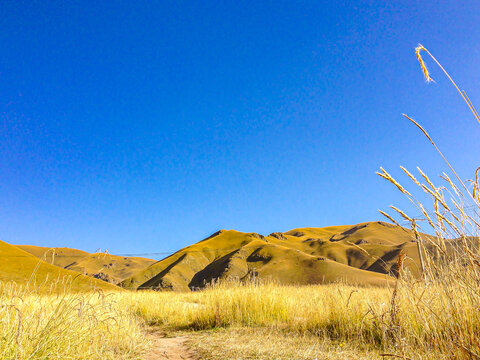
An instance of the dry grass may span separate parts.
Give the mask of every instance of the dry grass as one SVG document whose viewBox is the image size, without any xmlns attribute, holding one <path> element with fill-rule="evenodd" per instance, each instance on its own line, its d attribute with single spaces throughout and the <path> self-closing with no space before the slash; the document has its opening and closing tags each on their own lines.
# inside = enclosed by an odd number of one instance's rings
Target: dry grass
<svg viewBox="0 0 480 360">
<path fill-rule="evenodd" d="M 0 332 L 0 357 L 7 359 L 138 359 L 148 346 L 145 340 L 143 322 L 172 331 L 184 331 L 200 334 L 199 338 L 192 336 L 192 343 L 203 354 L 211 346 L 211 356 L 225 352 L 217 358 L 267 358 L 290 359 L 294 353 L 302 354 L 299 359 L 323 358 L 323 353 L 342 351 L 346 358 L 368 356 L 383 352 L 421 359 L 460 358 L 465 355 L 465 350 L 450 343 L 465 344 L 469 336 L 471 341 L 478 339 L 480 316 L 476 304 L 457 286 L 451 289 L 456 294 L 454 306 L 446 306 L 451 300 L 442 285 L 431 282 L 414 284 L 407 278 L 400 282 L 394 302 L 392 298 L 393 288 L 354 287 L 340 284 L 305 286 L 282 286 L 274 284 L 221 284 L 203 291 L 186 293 L 143 291 L 137 292 L 95 293 L 79 295 L 43 295 L 29 294 L 18 298 L 16 289 L 6 286 L 2 287 L 0 318 L 2 325 Z M 202 333 L 215 330 L 207 336 Z M 333 353 L 330 358 L 334 359 L 338 354 Z"/>
<path fill-rule="evenodd" d="M 417 220 L 410 217 L 403 212 L 393 207 L 402 217 L 410 222 L 413 230 L 417 232 L 418 244 L 423 256 L 423 281 L 416 285 L 409 281 L 401 281 L 400 290 L 404 299 L 414 306 L 406 315 L 411 326 L 397 329 L 394 333 L 394 341 L 403 353 L 417 355 L 419 348 L 431 347 L 447 358 L 464 359 L 480 359 L 480 272 L 480 203 L 478 169 L 475 173 L 475 180 L 463 181 L 429 134 L 418 122 L 404 114 L 404 116 L 417 126 L 434 147 L 447 165 L 451 175 L 444 173 L 440 176 L 443 184 L 437 185 L 418 167 L 420 182 L 408 169 L 401 168 L 414 184 L 417 191 L 407 190 L 393 177 L 386 177 L 383 170 L 379 175 L 388 180 L 403 193 L 423 216 L 420 228 Z M 420 53 L 422 51 L 432 58 L 451 82 L 472 113 L 476 121 L 480 124 L 480 117 L 466 93 L 462 91 L 438 61 L 425 47 L 419 46 L 416 51 L 419 62 L 427 80 L 431 79 Z M 424 205 L 418 199 L 422 193 L 431 199 L 431 206 Z M 421 236 L 416 229 L 433 233 L 431 237 Z M 433 291 L 435 297 L 430 299 L 429 294 Z M 389 214 L 381 213 L 391 218 Z"/>
<path fill-rule="evenodd" d="M 384 331 L 371 320 L 369 310 L 379 314 L 387 311 L 391 296 L 389 289 L 375 288 L 360 288 L 344 285 L 286 286 L 271 284 L 240 284 L 234 285 L 229 284 L 218 286 L 202 291 L 190 293 L 177 293 L 146 291 L 133 293 L 124 299 L 138 310 L 138 312 L 148 323 L 176 330 L 182 329 L 201 330 L 235 326 L 246 327 L 262 327 L 297 333 L 309 333 L 334 338 L 349 340 L 360 339 L 367 343 L 380 343 Z"/>
<path fill-rule="evenodd" d="M 118 303 L 118 295 L 99 292 L 83 294 L 57 294 L 48 295 L 44 293 L 26 292 L 12 283 L 5 284 L 1 283 L 0 288 L 0 359 L 32 360 L 59 359 L 136 359 L 148 346 L 144 336 L 141 318 L 134 316 L 128 309 L 120 307 Z"/>
<path fill-rule="evenodd" d="M 272 284 L 227 286 L 223 285 L 200 292 L 188 293 L 160 293 L 149 291 L 135 293 L 123 299 L 136 307 L 138 312 L 148 323 L 174 330 L 200 330 L 226 328 L 249 328 L 255 335 L 255 329 L 267 329 L 280 338 L 286 334 L 305 337 L 323 343 L 332 341 L 348 344 L 349 349 L 362 348 L 422 359 L 461 358 L 464 351 L 457 347 L 438 346 L 440 341 L 446 341 L 453 333 L 460 342 L 463 338 L 457 334 L 459 327 L 473 330 L 464 334 L 472 337 L 478 335 L 480 315 L 470 298 L 460 295 L 455 298 L 456 308 L 446 307 L 448 301 L 442 285 L 415 283 L 407 278 L 399 283 L 398 291 L 393 302 L 391 288 L 361 288 L 344 285 L 282 286 Z M 461 294 L 461 290 L 457 287 L 451 290 Z"/>
<path fill-rule="evenodd" d="M 325 360 L 361 360 L 380 359 L 378 351 L 363 348 L 356 344 L 344 342 L 333 342 L 327 339 L 306 334 L 282 333 L 269 329 L 243 328 L 235 328 L 231 329 L 203 332 L 191 338 L 189 344 L 202 359 L 231 360 L 260 359 L 265 360 L 279 359 L 306 360 L 320 359 Z"/>
</svg>

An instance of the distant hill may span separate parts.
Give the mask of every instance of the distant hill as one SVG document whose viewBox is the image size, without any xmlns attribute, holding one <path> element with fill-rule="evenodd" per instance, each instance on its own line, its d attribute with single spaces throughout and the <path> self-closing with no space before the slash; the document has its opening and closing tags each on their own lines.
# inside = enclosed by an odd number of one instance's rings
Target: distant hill
<svg viewBox="0 0 480 360">
<path fill-rule="evenodd" d="M 30 284 L 32 289 L 34 288 L 40 291 L 47 292 L 63 291 L 65 288 L 64 284 L 69 284 L 70 291 L 84 291 L 100 289 L 108 291 L 119 290 L 117 286 L 80 274 L 77 272 L 60 268 L 41 260 L 27 252 L 13 245 L 0 241 L 0 281 L 5 282 L 13 281 L 22 286 Z"/>
<path fill-rule="evenodd" d="M 142 270 L 155 262 L 155 260 L 138 257 L 126 257 L 113 255 L 106 253 L 90 253 L 80 250 L 68 248 L 52 248 L 27 245 L 17 245 L 17 247 L 49 263 L 65 269 L 72 270 L 90 276 L 112 283 L 116 284 Z"/>
<path fill-rule="evenodd" d="M 407 252 L 406 264 L 417 277 L 419 272 L 419 256 L 412 232 L 403 228 L 382 222 L 371 222 L 350 226 L 336 226 L 321 228 L 301 228 L 282 233 L 275 233 L 265 236 L 254 233 L 244 233 L 233 230 L 222 230 L 195 244 L 184 248 L 168 257 L 149 266 L 121 282 L 121 286 L 132 289 L 167 289 L 179 291 L 201 288 L 213 280 L 233 278 L 243 280 L 255 277 L 262 279 L 272 279 L 284 284 L 313 284 L 343 281 L 354 284 L 377 285 L 385 284 L 396 272 L 396 261 L 400 251 Z"/>
</svg>

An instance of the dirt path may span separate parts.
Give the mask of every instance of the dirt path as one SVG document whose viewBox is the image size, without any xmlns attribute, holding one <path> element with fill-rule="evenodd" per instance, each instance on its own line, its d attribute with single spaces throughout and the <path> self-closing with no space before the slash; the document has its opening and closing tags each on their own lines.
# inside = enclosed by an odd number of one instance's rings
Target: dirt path
<svg viewBox="0 0 480 360">
<path fill-rule="evenodd" d="M 163 334 L 158 332 L 154 332 L 149 335 L 149 338 L 153 343 L 152 349 L 144 356 L 144 360 L 194 360 L 196 359 L 191 351 L 186 347 L 185 343 L 188 338 L 184 336 L 174 337 L 167 337 Z"/>
</svg>

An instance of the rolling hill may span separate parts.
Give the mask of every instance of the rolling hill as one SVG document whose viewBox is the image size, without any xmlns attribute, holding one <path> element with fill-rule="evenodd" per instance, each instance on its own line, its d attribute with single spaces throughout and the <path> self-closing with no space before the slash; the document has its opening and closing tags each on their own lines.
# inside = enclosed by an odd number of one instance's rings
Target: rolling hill
<svg viewBox="0 0 480 360">
<path fill-rule="evenodd" d="M 419 273 L 419 256 L 412 232 L 403 228 L 382 222 L 371 222 L 350 226 L 336 226 L 321 228 L 301 228 L 282 233 L 275 233 L 265 236 L 254 233 L 244 233 L 233 230 L 220 230 L 202 241 L 184 248 L 162 260 L 152 264 L 120 283 L 122 287 L 133 289 L 167 289 L 179 291 L 202 288 L 213 280 L 234 278 L 244 280 L 254 277 L 261 279 L 271 279 L 283 284 L 312 284 L 344 281 L 349 283 L 369 285 L 381 285 L 392 279 L 396 272 L 396 258 L 401 251 L 407 253 L 406 265 L 415 276 Z"/>
<path fill-rule="evenodd" d="M 13 281 L 22 286 L 29 284 L 31 288 L 44 292 L 64 291 L 64 284 L 69 284 L 70 291 L 86 291 L 100 289 L 107 291 L 120 290 L 117 286 L 80 274 L 77 272 L 60 268 L 43 261 L 19 248 L 2 241 L 0 241 L 0 281 L 4 282 Z"/>
<path fill-rule="evenodd" d="M 142 270 L 155 262 L 155 260 L 138 257 L 126 257 L 113 255 L 106 253 L 90 253 L 80 250 L 68 248 L 52 248 L 27 245 L 17 245 L 17 247 L 49 263 L 65 269 L 72 270 L 90 276 L 112 283 L 116 284 Z"/>
</svg>

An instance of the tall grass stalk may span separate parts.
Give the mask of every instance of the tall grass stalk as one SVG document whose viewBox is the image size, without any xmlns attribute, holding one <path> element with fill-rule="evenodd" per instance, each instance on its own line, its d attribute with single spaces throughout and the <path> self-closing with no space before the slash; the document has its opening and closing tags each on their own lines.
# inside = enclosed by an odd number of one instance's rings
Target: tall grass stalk
<svg viewBox="0 0 480 360">
<path fill-rule="evenodd" d="M 399 293 L 402 301 L 412 307 L 412 311 L 403 314 L 409 319 L 396 337 L 396 344 L 403 355 L 408 353 L 410 357 L 420 357 L 419 349 L 430 347 L 436 349 L 446 358 L 463 359 L 480 359 L 480 255 L 479 251 L 480 213 L 480 202 L 478 168 L 474 180 L 463 181 L 429 134 L 419 123 L 408 116 L 403 115 L 418 127 L 439 153 L 453 175 L 453 179 L 444 172 L 440 177 L 443 183 L 438 186 L 418 167 L 419 180 L 407 169 L 401 168 L 414 184 L 417 191 L 407 190 L 393 177 L 387 177 L 383 168 L 379 174 L 398 188 L 423 215 L 423 231 L 434 234 L 434 236 L 419 236 L 418 240 L 424 245 L 421 249 L 424 261 L 424 281 L 400 280 Z M 421 45 L 415 51 L 427 81 L 432 80 L 421 56 L 421 51 L 430 56 L 446 75 L 467 105 L 476 120 L 480 125 L 480 118 L 475 108 L 465 92 L 461 90 L 448 73 L 431 53 Z M 431 206 L 427 206 L 419 201 L 419 193 L 426 193 L 431 200 Z M 404 219 L 410 221 L 415 229 L 417 220 L 409 216 L 404 211 L 398 210 Z M 391 216 L 381 211 L 383 215 Z"/>
</svg>

